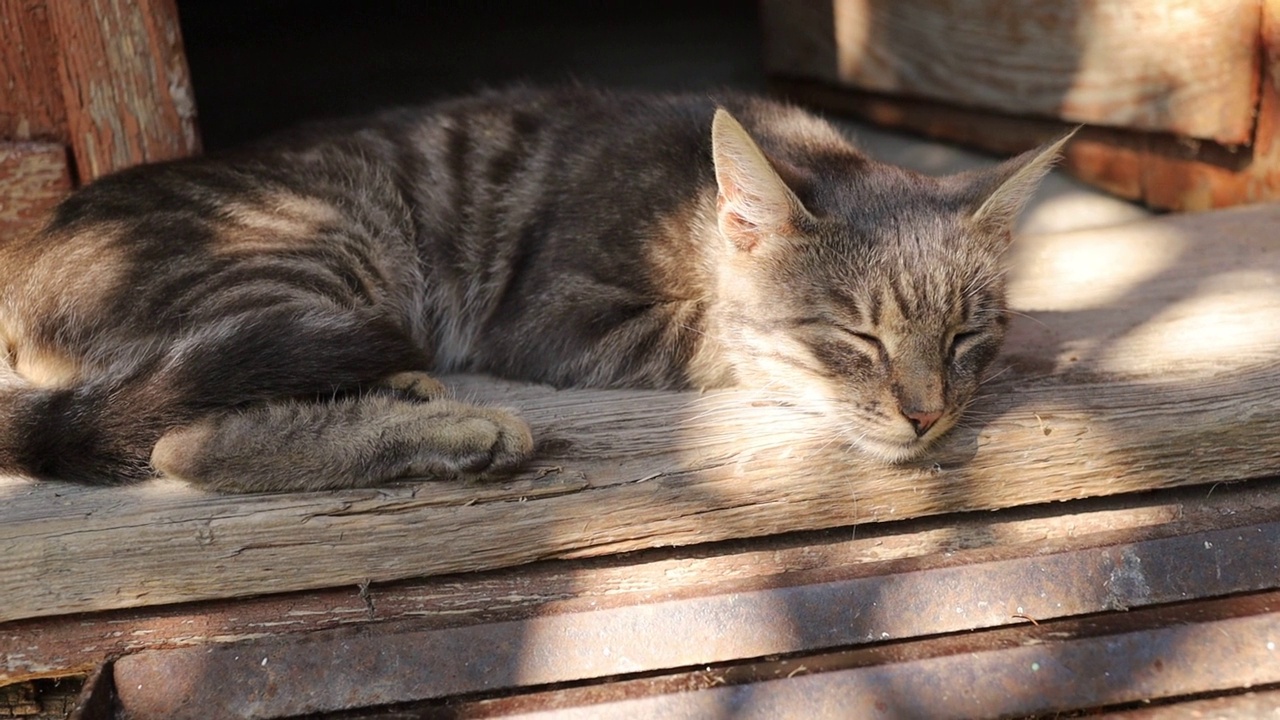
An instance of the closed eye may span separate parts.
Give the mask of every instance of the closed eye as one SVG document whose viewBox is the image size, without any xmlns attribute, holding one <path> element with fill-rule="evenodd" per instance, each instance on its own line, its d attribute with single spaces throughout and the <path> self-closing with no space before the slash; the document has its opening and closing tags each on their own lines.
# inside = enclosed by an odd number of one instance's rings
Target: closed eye
<svg viewBox="0 0 1280 720">
<path fill-rule="evenodd" d="M 952 337 L 950 349 L 950 356 L 954 359 L 962 352 L 975 343 L 982 334 L 977 331 L 958 332 Z"/>
<path fill-rule="evenodd" d="M 854 338 L 860 343 L 877 352 L 883 352 L 884 348 L 883 344 L 878 337 L 865 332 L 857 331 L 846 328 L 841 328 L 846 334 Z"/>
</svg>

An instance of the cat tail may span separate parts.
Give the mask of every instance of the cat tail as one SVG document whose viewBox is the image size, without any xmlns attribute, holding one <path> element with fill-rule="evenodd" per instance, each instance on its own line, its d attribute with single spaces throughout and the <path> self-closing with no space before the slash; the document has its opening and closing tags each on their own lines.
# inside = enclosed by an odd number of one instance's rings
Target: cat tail
<svg viewBox="0 0 1280 720">
<path fill-rule="evenodd" d="M 154 446 L 166 432 L 194 422 L 212 413 L 280 398 L 328 398 L 370 387 L 391 374 L 423 368 L 426 360 L 395 324 L 384 318 L 354 312 L 294 306 L 215 321 L 117 372 L 108 372 L 69 387 L 36 388 L 13 376 L 0 377 L 0 471 L 98 485 L 118 485 L 154 476 L 150 460 Z"/>
<path fill-rule="evenodd" d="M 11 386 L 0 389 L 0 472 L 11 472 L 38 478 L 57 479 L 92 484 L 122 484 L 146 478 L 152 474 L 148 460 L 151 447 L 163 431 L 165 425 L 178 420 L 171 401 L 154 396 L 127 382 L 100 381 L 89 384 L 57 389 Z"/>
</svg>

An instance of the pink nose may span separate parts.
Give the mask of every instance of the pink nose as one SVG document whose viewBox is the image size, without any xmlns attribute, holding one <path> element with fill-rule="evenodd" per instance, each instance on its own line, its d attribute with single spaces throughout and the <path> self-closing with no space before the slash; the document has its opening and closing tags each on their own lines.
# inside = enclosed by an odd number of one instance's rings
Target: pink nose
<svg viewBox="0 0 1280 720">
<path fill-rule="evenodd" d="M 943 413 L 940 411 L 926 411 L 910 410 L 904 409 L 902 412 L 912 425 L 917 437 L 921 437 L 926 434 L 931 427 L 939 420 Z"/>
</svg>

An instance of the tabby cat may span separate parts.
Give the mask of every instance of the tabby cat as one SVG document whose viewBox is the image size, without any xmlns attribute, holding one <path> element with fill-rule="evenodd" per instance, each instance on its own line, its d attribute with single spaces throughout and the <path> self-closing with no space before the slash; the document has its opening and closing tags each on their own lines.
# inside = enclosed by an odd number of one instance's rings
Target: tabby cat
<svg viewBox="0 0 1280 720">
<path fill-rule="evenodd" d="M 656 95 L 571 88 L 548 90 L 516 88 L 307 129 L 238 153 L 134 168 L 94 182 L 63 201 L 41 232 L 0 242 L 0 470 L 89 483 L 124 483 L 161 473 L 221 491 L 303 490 L 377 485 L 405 477 L 487 477 L 517 468 L 535 447 L 526 423 L 509 412 L 450 400 L 427 372 L 470 371 L 561 386 L 665 388 L 766 387 L 828 416 L 834 433 L 888 462 L 914 458 L 955 423 L 1001 343 L 1006 324 L 1001 259 L 1016 215 L 1057 154 L 1061 141 L 988 170 L 938 180 L 875 162 L 856 150 L 831 124 L 796 108 L 745 95 Z"/>
</svg>

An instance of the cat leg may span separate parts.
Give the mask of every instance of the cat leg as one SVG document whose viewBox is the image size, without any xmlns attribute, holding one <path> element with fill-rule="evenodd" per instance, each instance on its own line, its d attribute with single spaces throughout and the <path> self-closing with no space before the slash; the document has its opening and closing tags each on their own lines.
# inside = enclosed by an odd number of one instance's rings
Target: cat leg
<svg viewBox="0 0 1280 720">
<path fill-rule="evenodd" d="M 439 398 L 426 402 L 373 393 L 326 402 L 274 401 L 206 416 L 196 423 L 165 433 L 151 455 L 152 465 L 168 476 L 179 478 L 208 489 L 225 492 L 301 491 L 376 486 L 407 478 L 484 479 L 504 474 L 518 467 L 531 453 L 534 445 L 527 423 L 508 412 Z M 410 387 L 423 388 L 419 381 Z"/>
</svg>

